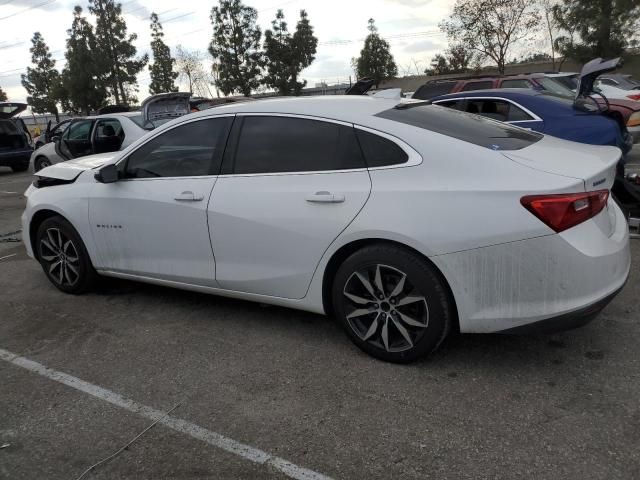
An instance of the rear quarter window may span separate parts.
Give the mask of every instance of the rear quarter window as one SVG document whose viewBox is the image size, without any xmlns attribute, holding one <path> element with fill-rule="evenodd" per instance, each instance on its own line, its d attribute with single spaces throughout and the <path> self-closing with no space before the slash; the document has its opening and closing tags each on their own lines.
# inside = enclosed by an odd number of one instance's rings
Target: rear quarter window
<svg viewBox="0 0 640 480">
<path fill-rule="evenodd" d="M 419 88 L 414 94 L 411 98 L 417 99 L 426 100 L 442 95 L 449 93 L 452 91 L 457 82 L 453 81 L 442 81 L 438 82 L 428 83 Z"/>
<path fill-rule="evenodd" d="M 375 116 L 438 133 L 460 140 L 493 150 L 519 150 L 538 142 L 544 135 L 476 115 L 471 115 L 457 110 L 435 105 L 413 105 L 407 104 L 399 108 L 394 108 L 379 113 Z"/>
</svg>

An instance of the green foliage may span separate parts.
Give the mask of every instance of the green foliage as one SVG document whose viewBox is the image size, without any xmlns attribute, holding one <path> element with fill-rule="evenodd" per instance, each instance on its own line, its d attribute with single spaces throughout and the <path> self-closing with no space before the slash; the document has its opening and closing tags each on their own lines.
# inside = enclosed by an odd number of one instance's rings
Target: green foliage
<svg viewBox="0 0 640 480">
<path fill-rule="evenodd" d="M 211 17 L 213 28 L 213 37 L 208 49 L 218 66 L 216 84 L 226 96 L 234 92 L 239 92 L 246 96 L 259 87 L 262 62 L 262 54 L 260 50 L 261 30 L 256 24 L 257 12 L 254 8 L 246 6 L 239 0 L 220 0 L 218 6 L 212 8 Z"/>
<path fill-rule="evenodd" d="M 488 57 L 495 61 L 500 73 L 504 73 L 505 66 L 509 49 L 516 43 L 532 39 L 540 22 L 540 16 L 534 3 L 529 0 L 457 0 L 450 18 L 440 23 L 441 30 L 445 32 L 450 41 L 463 45 L 465 48 L 474 50 L 484 57 Z"/>
<path fill-rule="evenodd" d="M 368 27 L 369 33 L 365 40 L 363 48 L 360 53 L 360 56 L 352 60 L 353 65 L 359 78 L 367 77 L 373 79 L 376 87 L 385 79 L 397 76 L 397 66 L 391 53 L 389 43 L 382 38 L 378 33 L 374 20 L 371 18 L 368 22 Z"/>
<path fill-rule="evenodd" d="M 92 25 L 82 15 L 82 7 L 76 6 L 74 10 L 74 16 L 72 26 L 67 32 L 69 36 L 66 42 L 67 48 L 65 55 L 67 64 L 62 73 L 62 83 L 55 95 L 60 100 L 65 111 L 87 114 L 105 105 L 108 94 L 100 76 L 100 68 L 96 60 L 96 41 Z"/>
<path fill-rule="evenodd" d="M 640 14 L 640 1 L 636 0 L 562 0 L 561 4 L 556 5 L 553 9 L 553 13 L 558 25 L 566 34 L 556 39 L 555 47 L 564 56 L 583 62 L 598 57 L 609 58 L 619 56 L 628 48 L 636 46 L 636 42 L 633 38 L 638 30 Z"/>
<path fill-rule="evenodd" d="M 164 34 L 156 13 L 152 13 L 150 18 L 151 22 L 151 47 L 153 55 L 153 63 L 149 66 L 151 81 L 149 88 L 149 93 L 154 94 L 172 92 L 177 92 L 178 88 L 175 86 L 174 82 L 178 75 L 178 72 L 174 72 L 175 59 L 171 57 L 171 53 L 170 49 L 163 41 Z"/>
<path fill-rule="evenodd" d="M 1 86 L 0 85 L 0 101 L 7 101 L 8 99 L 6 92 L 5 93 Z"/>
<path fill-rule="evenodd" d="M 267 74 L 262 81 L 266 86 L 276 89 L 282 95 L 299 95 L 301 90 L 306 85 L 306 81 L 301 82 L 297 80 L 301 71 L 312 63 L 315 58 L 315 54 L 317 47 L 317 39 L 313 34 L 313 28 L 310 24 L 306 11 L 301 10 L 295 33 L 291 35 L 288 30 L 282 10 L 277 10 L 276 18 L 272 23 L 272 30 L 265 31 L 264 52 L 267 68 Z"/>
<path fill-rule="evenodd" d="M 89 0 L 89 9 L 96 17 L 95 39 L 96 43 L 96 54 L 101 73 L 116 104 L 125 104 L 138 102 L 132 92 L 138 89 L 136 76 L 148 62 L 148 54 L 140 58 L 135 58 L 137 51 L 133 43 L 137 38 L 136 34 L 127 35 L 127 27 L 121 11 L 121 4 L 117 4 L 112 0 Z"/>
<path fill-rule="evenodd" d="M 21 83 L 28 93 L 27 102 L 35 113 L 54 113 L 58 121 L 58 115 L 57 100 L 54 94 L 59 91 L 59 86 L 61 79 L 59 72 L 55 68 L 55 61 L 51 57 L 51 53 L 42 36 L 39 32 L 35 32 L 31 40 L 32 44 L 30 51 L 32 55 L 31 59 L 34 67 L 27 67 L 27 73 L 21 75 Z"/>
<path fill-rule="evenodd" d="M 438 54 L 433 57 L 431 61 L 431 68 L 426 69 L 425 72 L 428 75 L 442 75 L 458 73 L 465 73 L 477 67 L 471 67 L 472 63 L 477 63 L 478 57 L 474 52 L 463 45 L 458 44 L 451 47 L 444 54 Z"/>
</svg>

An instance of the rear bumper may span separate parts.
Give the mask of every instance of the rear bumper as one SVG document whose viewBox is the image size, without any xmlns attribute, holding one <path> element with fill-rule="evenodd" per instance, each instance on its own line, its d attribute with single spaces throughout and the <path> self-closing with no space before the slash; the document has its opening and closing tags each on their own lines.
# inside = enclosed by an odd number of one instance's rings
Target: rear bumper
<svg viewBox="0 0 640 480">
<path fill-rule="evenodd" d="M 0 152 L 0 166 L 7 166 L 9 167 L 17 165 L 24 165 L 29 163 L 32 152 L 33 154 L 33 149 L 27 149 L 15 150 Z"/>
<path fill-rule="evenodd" d="M 496 333 L 513 334 L 548 334 L 561 331 L 569 330 L 581 327 L 592 321 L 617 295 L 623 289 L 621 288 L 602 299 L 590 305 L 573 312 L 567 313 L 554 317 L 500 331 Z"/>
<path fill-rule="evenodd" d="M 611 201 L 608 211 L 602 212 L 603 217 L 590 220 L 564 232 L 530 239 L 444 255 L 431 258 L 448 280 L 458 308 L 460 331 L 466 333 L 519 332 L 532 325 L 532 330 L 551 329 L 558 325 L 563 329 L 573 328 L 586 321 L 606 305 L 625 284 L 630 271 L 630 253 L 628 227 L 620 208 Z M 610 215 L 615 225 L 612 232 L 606 230 L 606 215 Z"/>
</svg>

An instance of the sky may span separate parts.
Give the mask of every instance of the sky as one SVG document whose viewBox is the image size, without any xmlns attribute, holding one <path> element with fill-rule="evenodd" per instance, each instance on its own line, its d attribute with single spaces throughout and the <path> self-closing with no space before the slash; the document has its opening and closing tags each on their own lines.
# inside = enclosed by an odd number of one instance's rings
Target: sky
<svg viewBox="0 0 640 480">
<path fill-rule="evenodd" d="M 263 31 L 270 27 L 278 8 L 283 10 L 290 30 L 294 30 L 301 8 L 306 10 L 319 42 L 315 62 L 301 73 L 311 87 L 320 82 L 332 83 L 347 82 L 352 74 L 351 58 L 358 56 L 367 32 L 367 20 L 374 17 L 380 33 L 389 42 L 401 75 L 422 73 L 434 55 L 447 49 L 446 37 L 438 30 L 438 23 L 449 15 L 455 0 L 245 0 L 244 3 L 258 9 L 258 22 Z M 64 66 L 65 40 L 72 21 L 72 13 L 74 5 L 80 5 L 93 23 L 86 0 L 0 0 L 0 84 L 12 101 L 25 101 L 27 95 L 20 83 L 20 76 L 30 64 L 30 39 L 36 30 L 42 34 L 60 71 Z M 207 65 L 211 63 L 207 50 L 212 32 L 210 10 L 218 2 L 214 0 L 181 2 L 174 0 L 121 0 L 122 10 L 130 33 L 136 33 L 138 37 L 135 43 L 139 55 L 150 52 L 149 14 L 157 12 L 164 29 L 166 42 L 173 50 L 179 45 L 187 49 L 200 51 Z M 142 101 L 148 94 L 149 74 L 147 68 L 138 76 L 139 88 L 138 98 Z"/>
</svg>

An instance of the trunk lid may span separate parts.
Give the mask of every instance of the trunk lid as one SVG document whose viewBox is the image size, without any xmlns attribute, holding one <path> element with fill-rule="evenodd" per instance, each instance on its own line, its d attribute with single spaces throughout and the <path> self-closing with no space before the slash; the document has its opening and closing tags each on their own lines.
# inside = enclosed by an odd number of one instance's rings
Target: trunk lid
<svg viewBox="0 0 640 480">
<path fill-rule="evenodd" d="M 0 102 L 0 119 L 7 119 L 15 116 L 26 110 L 28 105 L 24 103 L 6 102 Z"/>
<path fill-rule="evenodd" d="M 583 67 L 580 75 L 580 79 L 576 94 L 576 98 L 589 96 L 593 90 L 595 81 L 599 75 L 613 71 L 622 66 L 622 62 L 621 57 L 606 61 L 601 58 L 596 58 L 586 63 Z"/>
<path fill-rule="evenodd" d="M 190 100 L 191 94 L 187 92 L 176 92 L 174 93 L 168 93 L 153 95 L 144 100 L 141 106 L 144 128 L 155 128 L 168 121 L 186 114 L 190 113 Z"/>
</svg>

